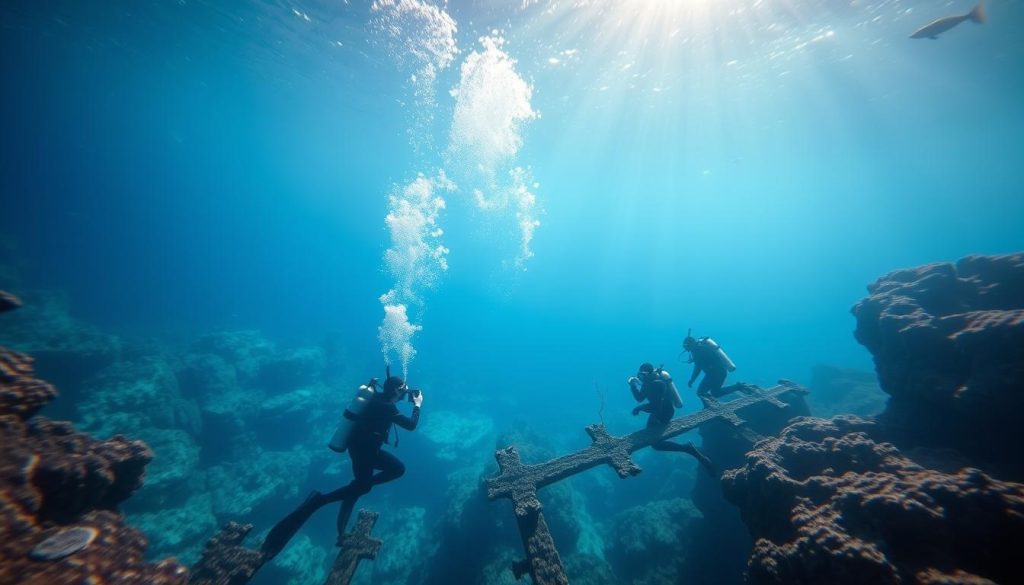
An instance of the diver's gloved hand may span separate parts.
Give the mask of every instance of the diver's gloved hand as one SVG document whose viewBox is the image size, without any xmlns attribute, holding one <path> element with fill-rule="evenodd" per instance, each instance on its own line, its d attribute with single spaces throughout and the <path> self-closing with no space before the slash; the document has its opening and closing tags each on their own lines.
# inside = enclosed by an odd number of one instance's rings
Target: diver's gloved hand
<svg viewBox="0 0 1024 585">
<path fill-rule="evenodd" d="M 421 407 L 423 400 L 423 395 L 422 391 L 418 391 L 413 395 L 412 400 L 414 407 L 418 408 Z"/>
<path fill-rule="evenodd" d="M 634 376 L 630 376 L 627 380 L 628 385 L 633 388 L 637 388 L 635 387 L 640 384 L 640 382 L 638 378 Z"/>
<path fill-rule="evenodd" d="M 633 416 L 637 416 L 640 413 L 641 409 L 639 406 L 637 407 L 635 407 L 632 411 Z"/>
</svg>

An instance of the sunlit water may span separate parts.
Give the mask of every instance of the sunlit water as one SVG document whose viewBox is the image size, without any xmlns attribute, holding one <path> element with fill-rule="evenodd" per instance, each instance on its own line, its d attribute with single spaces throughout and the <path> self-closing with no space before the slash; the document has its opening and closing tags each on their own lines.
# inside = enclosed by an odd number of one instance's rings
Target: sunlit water
<svg viewBox="0 0 1024 585">
<path fill-rule="evenodd" d="M 500 427 L 518 419 L 548 426 L 565 446 L 586 443 L 581 428 L 604 412 L 617 433 L 632 428 L 625 379 L 644 360 L 687 374 L 677 355 L 687 330 L 716 336 L 739 366 L 734 378 L 766 385 L 782 377 L 806 383 L 817 362 L 870 369 L 870 356 L 853 340 L 850 308 L 873 279 L 893 269 L 980 253 L 1010 252 L 1024 245 L 1022 180 L 1024 9 L 1019 1 L 991 2 L 984 26 L 967 21 L 934 40 L 910 40 L 910 33 L 936 17 L 967 13 L 970 2 L 691 0 L 467 2 L 224 2 L 151 0 L 146 2 L 6 2 L 1 10 L 3 244 L 33 286 L 67 291 L 76 316 L 127 336 L 188 339 L 215 329 L 259 329 L 286 343 L 342 335 L 357 370 L 380 375 L 385 358 L 425 392 L 427 409 L 484 411 Z M 686 411 L 698 407 L 687 392 Z"/>
</svg>

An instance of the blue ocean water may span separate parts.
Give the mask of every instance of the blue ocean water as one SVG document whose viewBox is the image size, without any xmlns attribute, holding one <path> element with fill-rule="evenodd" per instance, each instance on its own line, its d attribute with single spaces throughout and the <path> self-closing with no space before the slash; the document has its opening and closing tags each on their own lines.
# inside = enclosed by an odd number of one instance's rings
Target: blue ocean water
<svg viewBox="0 0 1024 585">
<path fill-rule="evenodd" d="M 383 371 L 385 358 L 425 392 L 424 410 L 482 413 L 500 428 L 522 421 L 547 430 L 562 449 L 587 444 L 581 428 L 602 416 L 621 434 L 642 423 L 627 416 L 634 403 L 623 383 L 642 361 L 663 364 L 683 379 L 691 367 L 678 359 L 687 330 L 718 339 L 740 367 L 731 378 L 768 386 L 781 377 L 808 384 L 816 363 L 871 370 L 870 355 L 853 339 L 850 309 L 873 280 L 893 269 L 1024 247 L 1024 199 L 1021 194 L 1024 6 L 1018 1 L 991 1 L 985 25 L 965 22 L 934 40 L 910 40 L 910 33 L 936 17 L 967 13 L 970 2 L 776 0 L 490 1 L 431 3 L 424 0 L 52 2 L 12 1 L 0 6 L 2 246 L 31 287 L 64 291 L 77 318 L 126 337 L 189 340 L 211 331 L 254 329 L 285 345 L 340 338 L 348 353 L 347 388 Z M 424 501 L 443 500 L 445 483 L 407 459 L 410 475 L 432 490 Z M 700 408 L 691 390 L 684 391 L 685 411 Z"/>
</svg>

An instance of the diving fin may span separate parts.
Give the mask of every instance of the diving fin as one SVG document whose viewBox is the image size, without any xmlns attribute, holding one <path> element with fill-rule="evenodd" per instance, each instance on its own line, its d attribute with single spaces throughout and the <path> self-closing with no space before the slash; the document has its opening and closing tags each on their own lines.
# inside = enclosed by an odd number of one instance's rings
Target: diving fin
<svg viewBox="0 0 1024 585">
<path fill-rule="evenodd" d="M 300 506 L 276 524 L 270 531 L 261 546 L 261 552 L 267 560 L 272 559 L 283 550 L 308 518 L 323 504 L 322 499 L 324 495 L 314 489 Z"/>
</svg>

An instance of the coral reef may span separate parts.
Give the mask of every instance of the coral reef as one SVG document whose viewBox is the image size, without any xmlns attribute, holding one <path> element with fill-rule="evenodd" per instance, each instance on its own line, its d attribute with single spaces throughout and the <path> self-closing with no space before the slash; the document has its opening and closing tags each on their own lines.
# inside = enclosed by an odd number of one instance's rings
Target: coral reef
<svg viewBox="0 0 1024 585">
<path fill-rule="evenodd" d="M 43 378 L 61 389 L 61 400 L 49 405 L 47 416 L 70 418 L 83 391 L 83 382 L 121 357 L 125 351 L 119 339 L 103 333 L 70 315 L 66 296 L 51 292 L 33 291 L 23 297 L 24 305 L 18 310 L 4 316 L 4 326 L 0 328 L 0 345 L 32 355 L 35 369 Z"/>
<path fill-rule="evenodd" d="M 0 452 L 0 582 L 9 583 L 72 585 L 89 582 L 114 582 L 128 584 L 184 585 L 188 577 L 185 568 L 172 560 L 152 565 L 143 561 L 147 541 L 138 531 L 125 525 L 116 507 L 141 485 L 145 467 L 153 455 L 144 443 L 117 436 L 104 442 L 76 432 L 70 423 L 30 417 L 56 393 L 50 385 L 35 379 L 30 358 L 0 347 L 0 397 L 0 442 L 4 447 Z M 82 547 L 71 554 L 42 554 L 40 545 L 73 528 L 83 529 L 79 534 L 95 534 L 92 538 L 64 544 Z"/>
<path fill-rule="evenodd" d="M 957 448 L 983 467 L 1013 479 L 1024 479 L 1024 461 L 1016 448 L 1024 443 L 1024 393 L 1019 391 L 1024 374 L 1024 254 L 985 257 L 975 256 L 960 259 L 956 264 L 940 263 L 889 273 L 868 287 L 870 295 L 852 308 L 857 320 L 856 339 L 873 354 L 880 386 L 892 397 L 882 419 L 897 434 L 893 436 L 898 445 L 921 445 Z"/>
<path fill-rule="evenodd" d="M 737 506 L 756 541 L 748 566 L 749 583 L 983 583 L 1020 581 L 1014 543 L 1024 538 L 1024 486 L 1012 482 L 1024 477 L 1024 462 L 1018 454 L 1024 441 L 1024 395 L 1019 391 L 1024 372 L 1024 253 L 1002 256 L 965 258 L 954 264 L 936 264 L 890 273 L 869 286 L 870 296 L 855 305 L 856 338 L 873 354 L 880 386 L 890 397 L 884 411 L 871 419 L 840 415 L 829 420 L 803 418 L 793 421 L 780 435 L 757 443 L 742 468 L 727 472 L 722 480 L 727 498 Z M 845 376 L 840 372 L 817 372 L 833 386 Z M 864 376 L 844 382 L 847 387 L 868 385 Z"/>
<path fill-rule="evenodd" d="M 762 442 L 748 455 L 745 467 L 725 473 L 723 482 L 727 497 L 738 506 L 757 539 L 749 564 L 749 583 L 946 583 L 1015 582 L 1020 576 L 1017 545 L 1024 537 L 1024 485 L 998 481 L 973 467 L 950 473 L 924 468 L 903 455 L 894 445 L 871 438 L 879 430 L 876 422 L 842 416 L 829 420 L 801 418 L 785 429 L 780 436 Z"/>
<path fill-rule="evenodd" d="M 378 525 L 380 534 L 386 534 L 387 546 L 382 547 L 373 564 L 359 573 L 353 583 L 362 584 L 389 585 L 403 585 L 409 582 L 412 574 L 422 571 L 425 564 L 434 552 L 431 548 L 437 544 L 432 539 L 426 520 L 426 510 L 420 507 L 390 509 Z"/>
<path fill-rule="evenodd" d="M 452 461 L 459 460 L 465 460 L 469 452 L 478 451 L 482 442 L 494 433 L 494 421 L 488 417 L 475 413 L 466 414 L 447 411 L 432 412 L 419 432 L 437 446 L 436 456 L 441 459 Z"/>
<path fill-rule="evenodd" d="M 34 377 L 33 361 L 29 356 L 4 349 L 0 354 L 0 410 L 0 415 L 14 415 L 23 420 L 33 415 L 55 397 L 57 393 L 53 386 Z"/>
<path fill-rule="evenodd" d="M 692 523 L 702 516 L 688 499 L 677 498 L 669 500 L 661 500 L 627 509 L 615 517 L 609 530 L 606 556 L 614 569 L 617 579 L 635 583 L 666 584 L 681 582 L 681 571 L 690 549 L 690 539 Z"/>
</svg>

